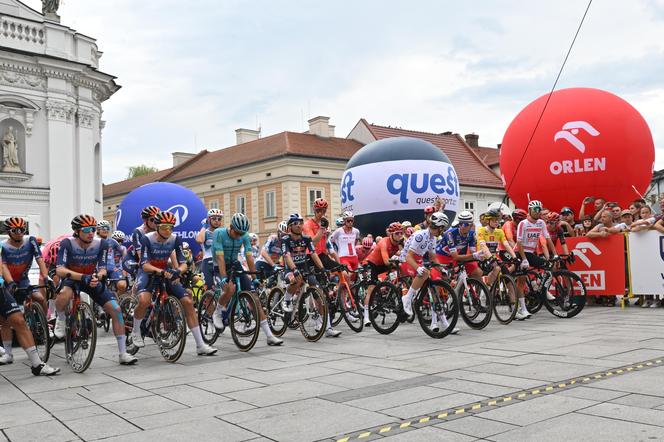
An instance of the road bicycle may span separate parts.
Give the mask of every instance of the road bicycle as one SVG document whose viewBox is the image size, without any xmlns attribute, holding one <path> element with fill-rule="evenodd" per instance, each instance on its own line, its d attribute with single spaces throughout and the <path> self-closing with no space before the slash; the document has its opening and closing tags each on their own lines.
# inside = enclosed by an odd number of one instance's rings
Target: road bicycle
<svg viewBox="0 0 664 442">
<path fill-rule="evenodd" d="M 94 312 L 91 307 L 87 302 L 81 300 L 80 291 L 77 283 L 72 288 L 73 296 L 69 304 L 65 310 L 65 357 L 67 362 L 74 372 L 81 373 L 85 372 L 90 366 L 92 362 L 96 348 L 97 338 L 97 330 Z M 61 281 L 58 292 L 63 288 L 63 281 L 70 278 L 71 274 L 67 273 Z M 98 284 L 104 284 L 104 280 L 100 280 Z"/>
<path fill-rule="evenodd" d="M 15 287 L 13 296 L 20 299 L 23 295 L 25 300 L 21 307 L 25 321 L 32 334 L 39 356 L 44 363 L 48 361 L 52 345 L 49 333 L 49 325 L 42 305 L 32 300 L 32 293 L 36 290 L 45 289 L 46 293 L 46 299 L 50 299 L 55 291 L 54 285 L 50 282 L 43 285 L 29 285 L 23 288 Z"/>
<path fill-rule="evenodd" d="M 450 283 L 445 278 L 432 276 L 426 279 L 413 298 L 412 303 L 413 310 L 423 331 L 431 337 L 439 339 L 444 337 L 451 333 L 454 329 L 458 320 L 460 309 L 457 293 Z M 429 270 L 444 268 L 441 264 L 430 263 L 422 265 Z M 447 327 L 444 327 L 443 314 L 448 322 Z"/>
</svg>

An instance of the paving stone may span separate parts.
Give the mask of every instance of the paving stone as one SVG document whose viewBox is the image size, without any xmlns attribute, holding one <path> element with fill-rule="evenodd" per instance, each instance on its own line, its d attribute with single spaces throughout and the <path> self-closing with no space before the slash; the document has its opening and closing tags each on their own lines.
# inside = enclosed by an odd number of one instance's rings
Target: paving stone
<svg viewBox="0 0 664 442">
<path fill-rule="evenodd" d="M 658 410 L 654 410 L 631 406 L 609 403 L 602 403 L 579 411 L 580 413 L 633 422 L 664 427 L 664 411 Z"/>
<path fill-rule="evenodd" d="M 348 389 L 353 389 L 371 386 L 391 382 L 391 380 L 373 376 L 366 374 L 348 372 L 313 378 L 311 379 L 322 383 L 338 386 Z"/>
<path fill-rule="evenodd" d="M 652 396 L 639 394 L 630 394 L 610 400 L 609 402 L 618 404 L 631 406 L 643 408 L 656 408 L 664 405 L 664 398 L 656 396 Z"/>
<path fill-rule="evenodd" d="M 189 407 L 180 404 L 163 397 L 154 395 L 155 396 L 144 397 L 136 399 L 124 400 L 104 404 L 104 407 L 110 411 L 125 419 L 132 420 L 138 417 L 151 415 L 174 410 L 181 410 Z"/>
<path fill-rule="evenodd" d="M 248 368 L 235 377 L 265 385 L 273 385 L 279 383 L 291 382 L 302 379 L 308 379 L 341 373 L 340 370 L 324 366 L 319 363 L 289 368 L 278 369 L 270 371 L 259 371 Z"/>
<path fill-rule="evenodd" d="M 601 389 L 602 388 L 593 388 L 593 384 L 589 384 L 589 386 L 580 386 L 562 390 L 556 393 L 557 395 L 573 397 L 582 399 L 586 399 L 599 402 L 609 401 L 626 395 L 626 393 L 617 391 Z"/>
<path fill-rule="evenodd" d="M 87 393 L 87 390 L 81 387 L 59 390 L 49 391 L 42 393 L 36 393 L 30 394 L 30 398 L 46 409 L 52 412 L 57 411 L 88 406 L 94 406 L 93 402 L 80 394 Z"/>
<path fill-rule="evenodd" d="M 489 384 L 457 379 L 452 379 L 430 385 L 434 387 L 461 392 L 491 397 L 495 397 L 504 395 L 514 391 L 514 387 L 506 387 Z"/>
<path fill-rule="evenodd" d="M 523 426 L 545 420 L 580 409 L 589 407 L 597 403 L 596 402 L 587 400 L 569 397 L 552 395 L 547 395 L 501 408 L 481 413 L 481 417 L 511 424 Z"/>
<path fill-rule="evenodd" d="M 428 414 L 432 414 L 438 411 L 460 406 L 483 400 L 485 396 L 474 395 L 463 393 L 453 393 L 444 395 L 431 399 L 419 401 L 419 402 L 381 410 L 382 413 L 402 419 Z"/>
<path fill-rule="evenodd" d="M 90 405 L 86 406 L 80 407 L 60 410 L 56 410 L 51 412 L 55 418 L 65 422 L 71 420 L 81 419 L 82 418 L 101 415 L 108 414 L 108 410 L 107 410 L 101 406 L 95 405 Z"/>
<path fill-rule="evenodd" d="M 191 386 L 214 393 L 220 394 L 243 390 L 247 389 L 263 387 L 265 384 L 249 381 L 235 377 L 222 377 L 218 379 L 200 382 L 190 383 Z"/>
<path fill-rule="evenodd" d="M 28 397 L 19 389 L 10 384 L 7 380 L 0 377 L 0 392 L 3 394 L 0 394 L 0 405 L 15 402 L 25 401 Z M 2 373 L 0 371 L 0 376 Z"/>
<path fill-rule="evenodd" d="M 647 395 L 664 397 L 664 383 L 660 381 L 664 378 L 664 367 L 658 367 L 645 370 L 632 374 L 632 373 L 600 380 L 589 385 L 592 387 L 621 391 L 628 393 L 637 393 Z"/>
<path fill-rule="evenodd" d="M 51 419 L 50 415 L 40 407 L 31 401 L 27 400 L 0 405 L 0 429 L 47 421 Z"/>
<path fill-rule="evenodd" d="M 346 390 L 344 388 L 336 386 L 308 380 L 295 381 L 297 382 L 277 384 L 276 385 L 230 393 L 226 393 L 225 396 L 245 402 L 256 406 L 263 407 L 291 401 L 300 400 Z"/>
<path fill-rule="evenodd" d="M 336 402 L 343 402 L 375 396 L 418 386 L 425 385 L 447 380 L 447 378 L 437 376 L 428 375 L 426 376 L 419 376 L 398 381 L 389 381 L 378 384 L 325 395 L 320 397 L 324 399 Z"/>
<path fill-rule="evenodd" d="M 429 399 L 436 398 L 454 393 L 453 391 L 445 390 L 428 386 L 418 386 L 420 387 L 408 388 L 365 398 L 348 401 L 345 404 L 372 411 L 376 411 L 414 403 Z"/>
<path fill-rule="evenodd" d="M 176 385 L 150 390 L 154 393 L 167 398 L 184 405 L 192 407 L 227 401 L 227 398 L 217 394 L 188 385 Z"/>
<path fill-rule="evenodd" d="M 388 436 L 380 440 L 395 442 L 428 442 L 434 440 L 441 440 L 459 442 L 463 442 L 476 440 L 476 438 L 435 427 L 427 427 L 405 432 L 392 436 Z"/>
<path fill-rule="evenodd" d="M 518 426 L 483 418 L 483 416 L 471 415 L 465 417 L 436 425 L 436 427 L 478 438 L 485 438 L 518 428 Z"/>
<path fill-rule="evenodd" d="M 98 404 L 103 404 L 123 400 L 127 400 L 142 397 L 150 396 L 153 394 L 148 391 L 129 385 L 123 382 L 116 381 L 108 383 L 94 385 L 86 387 L 86 391 L 79 393 L 84 397 Z"/>
<path fill-rule="evenodd" d="M 139 428 L 112 414 L 106 414 L 68 421 L 66 423 L 69 428 L 83 439 L 88 440 L 107 438 L 113 436 L 117 436 L 137 431 Z"/>
<path fill-rule="evenodd" d="M 64 442 L 68 441 L 79 440 L 79 438 L 62 424 L 55 420 L 51 420 L 32 425 L 21 425 L 5 429 L 4 432 L 10 440 L 28 442 L 32 441 L 37 442 Z"/>
<path fill-rule="evenodd" d="M 163 427 L 180 423 L 185 423 L 194 420 L 213 417 L 253 409 L 256 407 L 243 402 L 228 399 L 227 401 L 210 404 L 186 409 L 170 411 L 152 415 L 134 418 L 131 422 L 144 429 L 150 429 Z"/>
<path fill-rule="evenodd" d="M 198 441 L 238 441 L 255 440 L 258 435 L 234 425 L 222 421 L 214 418 L 199 419 L 144 431 L 140 431 L 111 438 L 106 440 L 116 442 L 129 442 L 133 441 L 140 442 L 155 440 L 162 442 L 168 441 L 179 442 L 185 440 Z"/>
<path fill-rule="evenodd" d="M 319 399 L 310 399 L 221 416 L 222 420 L 240 425 L 241 427 L 275 440 L 308 441 L 332 437 L 341 433 L 348 433 L 369 427 L 381 425 L 394 421 L 393 419 L 383 415 Z"/>
<path fill-rule="evenodd" d="M 515 373 L 513 376 L 500 374 L 484 373 L 466 370 L 456 370 L 448 372 L 442 374 L 450 378 L 460 379 L 483 383 L 519 389 L 538 387 L 548 382 L 546 380 L 528 379 L 520 377 Z"/>
</svg>

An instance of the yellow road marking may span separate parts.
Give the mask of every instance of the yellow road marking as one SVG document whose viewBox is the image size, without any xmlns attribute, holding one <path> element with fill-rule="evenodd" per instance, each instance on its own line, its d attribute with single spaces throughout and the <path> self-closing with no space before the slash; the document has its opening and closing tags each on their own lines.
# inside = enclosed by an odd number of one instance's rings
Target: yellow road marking
<svg viewBox="0 0 664 442">
<path fill-rule="evenodd" d="M 506 397 L 502 400 L 505 402 L 507 402 L 512 400 L 512 397 Z"/>
<path fill-rule="evenodd" d="M 457 409 L 455 412 L 455 414 L 461 414 L 465 412 L 465 409 L 461 408 L 462 409 Z"/>
<path fill-rule="evenodd" d="M 411 425 L 411 424 L 410 420 L 409 422 L 402 423 L 400 426 L 400 428 L 405 428 Z"/>
<path fill-rule="evenodd" d="M 572 385 L 576 383 L 576 380 L 572 380 L 571 382 L 570 380 L 570 385 Z"/>
<path fill-rule="evenodd" d="M 631 367 L 627 367 L 626 369 L 627 371 L 631 371 L 635 368 Z"/>
<path fill-rule="evenodd" d="M 521 393 L 517 395 L 518 398 L 522 398 L 526 396 L 526 393 Z"/>
<path fill-rule="evenodd" d="M 650 366 L 654 363 L 650 362 L 647 362 L 646 365 L 648 366 Z"/>
<path fill-rule="evenodd" d="M 365 438 L 371 435 L 371 432 L 366 432 L 361 434 L 357 437 L 360 439 Z"/>
<path fill-rule="evenodd" d="M 380 428 L 379 433 L 383 433 L 388 432 L 391 430 L 391 427 L 385 427 L 381 429 Z"/>
<path fill-rule="evenodd" d="M 430 419 L 430 417 L 424 417 L 419 420 L 419 423 L 425 423 L 429 421 Z"/>
<path fill-rule="evenodd" d="M 615 372 L 619 374 L 623 373 L 623 370 L 618 370 Z"/>
<path fill-rule="evenodd" d="M 495 400 L 491 400 L 493 401 L 489 401 L 488 404 L 490 406 L 496 405 L 497 401 Z"/>
<path fill-rule="evenodd" d="M 600 374 L 596 375 L 595 374 L 594 378 L 597 379 L 601 378 L 603 376 Z"/>
<path fill-rule="evenodd" d="M 448 416 L 448 413 L 442 413 L 437 416 L 439 418 L 437 419 L 442 419 Z"/>
<path fill-rule="evenodd" d="M 566 386 L 566 384 L 564 383 L 562 383 L 557 385 L 559 386 L 557 387 L 562 388 Z"/>
<path fill-rule="evenodd" d="M 608 372 L 607 371 L 606 376 L 612 376 L 613 374 L 613 372 Z"/>
<path fill-rule="evenodd" d="M 635 367 L 637 368 L 642 368 L 643 366 L 643 364 L 640 364 Z"/>
<path fill-rule="evenodd" d="M 591 381 L 590 380 L 590 378 L 588 377 L 584 378 L 583 377 L 583 382 Z"/>
<path fill-rule="evenodd" d="M 531 392 L 534 396 L 535 395 L 540 393 L 540 390 L 538 389 L 536 389 Z"/>
<path fill-rule="evenodd" d="M 472 406 L 472 410 L 475 410 L 481 408 L 482 405 L 480 404 L 476 404 Z"/>
<path fill-rule="evenodd" d="M 347 437 L 345 438 L 343 438 L 336 441 L 338 442 L 348 442 L 349 438 Z"/>
<path fill-rule="evenodd" d="M 549 386 L 545 388 L 545 391 L 549 391 L 553 390 L 553 387 L 551 386 Z"/>
<path fill-rule="evenodd" d="M 659 363 L 663 362 L 661 361 L 663 360 L 657 360 L 654 362 Z"/>
</svg>

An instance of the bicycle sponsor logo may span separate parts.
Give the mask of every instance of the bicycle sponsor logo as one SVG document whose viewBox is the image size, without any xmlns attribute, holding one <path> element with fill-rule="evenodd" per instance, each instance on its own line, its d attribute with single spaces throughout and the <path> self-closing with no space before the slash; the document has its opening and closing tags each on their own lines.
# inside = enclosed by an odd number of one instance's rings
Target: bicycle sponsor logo
<svg viewBox="0 0 664 442">
<path fill-rule="evenodd" d="M 567 159 L 552 162 L 549 167 L 550 171 L 553 175 L 590 172 L 606 170 L 606 157 L 586 157 L 584 158 Z M 586 144 L 577 136 L 581 130 L 586 134 L 592 137 L 598 137 L 601 133 L 589 123 L 585 121 L 572 121 L 564 124 L 561 130 L 555 133 L 554 137 L 554 141 L 563 140 L 583 155 L 586 151 Z"/>
</svg>

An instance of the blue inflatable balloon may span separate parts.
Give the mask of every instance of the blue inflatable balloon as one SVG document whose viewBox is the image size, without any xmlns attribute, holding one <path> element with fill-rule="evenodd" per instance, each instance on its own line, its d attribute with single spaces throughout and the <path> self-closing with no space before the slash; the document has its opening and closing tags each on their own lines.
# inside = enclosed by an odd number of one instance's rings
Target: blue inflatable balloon
<svg viewBox="0 0 664 442">
<path fill-rule="evenodd" d="M 200 251 L 200 247 L 195 238 L 201 227 L 201 221 L 207 217 L 206 207 L 199 197 L 191 190 L 176 184 L 164 182 L 156 182 L 141 186 L 131 192 L 124 198 L 116 212 L 115 223 L 117 229 L 123 231 L 126 235 L 130 235 L 136 227 L 142 224 L 140 213 L 143 208 L 152 204 L 163 210 L 174 213 L 177 221 L 173 232 L 178 235 L 184 240 L 188 242 L 195 256 Z"/>
</svg>

